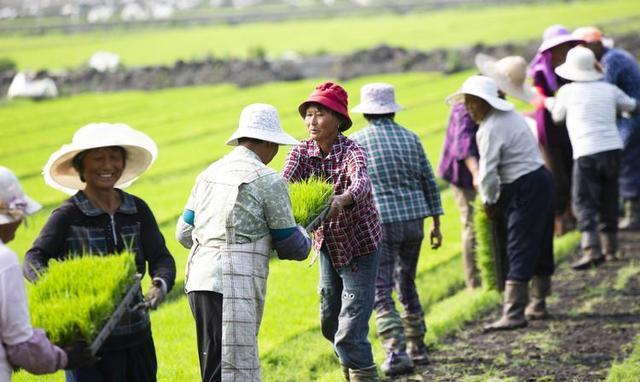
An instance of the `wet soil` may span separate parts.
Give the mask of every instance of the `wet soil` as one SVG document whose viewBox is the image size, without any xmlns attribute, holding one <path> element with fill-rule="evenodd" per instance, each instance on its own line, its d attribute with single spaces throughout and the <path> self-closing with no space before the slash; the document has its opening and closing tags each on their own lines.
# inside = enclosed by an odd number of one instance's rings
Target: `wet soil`
<svg viewBox="0 0 640 382">
<path fill-rule="evenodd" d="M 622 257 L 619 261 L 606 263 L 592 270 L 577 272 L 568 267 L 577 254 L 558 264 L 553 280 L 553 295 L 548 300 L 551 319 L 543 321 L 530 321 L 527 328 L 506 332 L 484 334 L 481 328 L 499 317 L 499 308 L 444 340 L 432 352 L 432 361 L 430 365 L 417 369 L 414 375 L 398 377 L 387 381 L 399 382 L 420 381 L 485 381 L 493 378 L 514 381 L 604 381 L 613 361 L 627 357 L 631 349 L 627 344 L 640 332 L 640 278 L 637 273 L 622 287 L 616 287 L 616 281 L 622 268 L 632 266 L 637 267 L 640 262 L 640 232 L 620 234 Z"/>
</svg>

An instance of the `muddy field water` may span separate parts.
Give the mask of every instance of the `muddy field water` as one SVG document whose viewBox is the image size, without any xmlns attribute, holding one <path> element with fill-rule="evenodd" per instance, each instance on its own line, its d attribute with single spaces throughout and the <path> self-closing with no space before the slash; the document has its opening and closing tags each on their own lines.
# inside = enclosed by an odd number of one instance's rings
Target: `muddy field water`
<svg viewBox="0 0 640 382">
<path fill-rule="evenodd" d="M 470 324 L 453 336 L 447 338 L 432 351 L 432 363 L 410 376 L 402 376 L 388 381 L 400 382 L 417 381 L 485 381 L 493 379 L 503 381 L 576 381 L 585 382 L 605 380 L 613 361 L 627 357 L 631 349 L 628 345 L 640 330 L 640 283 L 638 271 L 640 264 L 640 232 L 621 234 L 621 244 L 624 257 L 616 262 L 607 263 L 595 269 L 577 273 L 569 267 L 570 258 L 558 265 L 553 279 L 554 285 L 553 296 L 548 300 L 552 319 L 544 321 L 531 321 L 527 328 L 514 331 L 484 334 L 481 327 L 499 317 L 498 309 Z"/>
</svg>

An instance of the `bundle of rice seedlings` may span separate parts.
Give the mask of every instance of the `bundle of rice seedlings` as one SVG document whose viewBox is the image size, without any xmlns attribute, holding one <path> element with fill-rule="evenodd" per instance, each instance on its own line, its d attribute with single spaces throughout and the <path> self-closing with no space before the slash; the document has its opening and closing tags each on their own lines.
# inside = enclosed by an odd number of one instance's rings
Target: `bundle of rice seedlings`
<svg viewBox="0 0 640 382">
<path fill-rule="evenodd" d="M 493 249 L 492 235 L 490 221 L 485 212 L 480 198 L 477 198 L 474 207 L 474 217 L 473 228 L 475 233 L 476 243 L 476 265 L 480 273 L 482 285 L 485 290 L 498 290 L 497 281 L 495 270 L 495 261 L 493 255 L 494 247 Z"/>
<path fill-rule="evenodd" d="M 134 256 L 131 252 L 117 255 L 101 256 L 88 255 L 57 261 L 50 261 L 48 269 L 35 284 L 28 286 L 29 304 L 33 326 L 44 329 L 52 342 L 63 346 L 82 339 L 90 344 L 109 318 L 133 283 L 136 270 Z"/>
<path fill-rule="evenodd" d="M 289 184 L 289 193 L 292 205 L 293 213 L 295 219 L 297 223 L 305 227 L 317 216 L 328 203 L 333 193 L 333 188 L 332 184 L 320 179 L 316 177 L 311 177 L 309 179 Z"/>
</svg>

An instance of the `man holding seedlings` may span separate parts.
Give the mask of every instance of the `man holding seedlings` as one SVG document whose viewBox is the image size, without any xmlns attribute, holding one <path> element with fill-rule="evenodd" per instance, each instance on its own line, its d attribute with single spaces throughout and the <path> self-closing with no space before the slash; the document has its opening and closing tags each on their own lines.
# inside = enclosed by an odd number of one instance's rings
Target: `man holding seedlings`
<svg viewBox="0 0 640 382">
<path fill-rule="evenodd" d="M 214 163 L 198 176 L 182 217 L 178 220 L 176 237 L 190 251 L 186 271 L 185 289 L 196 324 L 201 375 L 204 382 L 219 381 L 261 381 L 261 373 L 257 344 L 257 337 L 263 313 L 269 264 L 269 253 L 273 247 L 281 259 L 304 260 L 308 255 L 312 243 L 303 228 L 296 225 L 293 215 L 286 182 L 277 172 L 266 166 L 277 153 L 280 145 L 293 145 L 299 142 L 281 128 L 278 113 L 273 106 L 265 104 L 252 104 L 242 109 L 238 128 L 226 143 L 235 147 L 229 154 Z"/>
<path fill-rule="evenodd" d="M 63 368 L 72 368 L 89 363 L 93 360 L 85 345 L 79 344 L 62 349 L 50 343 L 44 331 L 31 327 L 24 284 L 17 256 L 5 243 L 12 241 L 18 228 L 24 219 L 40 209 L 41 205 L 25 195 L 17 178 L 9 169 L 0 166 L 0 381 L 11 381 L 12 367 L 18 367 L 34 374 L 52 373 Z"/>
<path fill-rule="evenodd" d="M 59 260 L 88 253 L 105 255 L 129 251 L 134 253 L 138 272 L 144 275 L 147 265 L 153 282 L 144 300 L 141 291 L 96 355 L 101 359 L 92 366 L 76 368 L 65 373 L 67 381 L 141 382 L 156 381 L 157 364 L 148 309 L 135 307 L 143 305 L 154 310 L 172 287 L 175 279 L 175 263 L 167 248 L 154 216 L 144 201 L 115 187 L 126 187 L 141 175 L 153 162 L 157 153 L 157 146 L 148 136 L 123 124 L 97 123 L 84 126 L 75 133 L 72 141 L 51 155 L 44 169 L 45 181 L 54 188 L 76 193 L 54 210 L 31 248 L 25 256 L 24 273 L 29 280 L 36 281 L 51 259 Z"/>
<path fill-rule="evenodd" d="M 291 182 L 317 177 L 330 181 L 333 185 L 334 194 L 328 215 L 319 228 L 314 231 L 314 248 L 320 257 L 320 272 L 319 289 L 321 301 L 321 328 L 323 336 L 333 343 L 333 348 L 341 363 L 345 379 L 352 382 L 370 382 L 379 380 L 370 345 L 367 337 L 369 330 L 368 324 L 373 308 L 376 276 L 378 267 L 378 249 L 382 234 L 379 216 L 373 200 L 371 183 L 368 175 L 366 150 L 342 134 L 353 125 L 348 113 L 348 95 L 340 85 L 330 82 L 325 82 L 317 86 L 307 99 L 298 106 L 298 111 L 303 120 L 310 138 L 302 141 L 289 152 L 282 174 Z"/>
<path fill-rule="evenodd" d="M 423 236 L 424 217 L 433 217 L 433 222 L 429 235 L 432 249 L 439 248 L 442 241 L 439 216 L 443 214 L 439 192 L 431 167 L 418 136 L 394 121 L 395 113 L 403 108 L 395 102 L 394 86 L 383 83 L 372 83 L 361 87 L 361 103 L 353 108 L 352 112 L 363 113 L 369 124 L 363 129 L 353 134 L 351 138 L 367 149 L 369 162 L 368 172 L 372 183 L 374 200 L 383 224 L 383 234 L 376 283 L 375 307 L 377 334 L 382 340 L 387 357 L 381 366 L 382 371 L 389 376 L 413 371 L 414 364 L 427 364 L 429 359 L 424 341 L 426 326 L 415 283 L 416 270 Z M 391 294 L 395 288 L 403 308 L 402 316 L 397 310 Z"/>
<path fill-rule="evenodd" d="M 507 225 L 507 256 L 509 268 L 505 284 L 503 314 L 499 320 L 485 327 L 487 331 L 513 329 L 526 326 L 525 309 L 529 301 L 528 283 L 534 275 L 550 279 L 554 270 L 553 253 L 553 185 L 551 175 L 545 167 L 535 139 L 523 117 L 514 110 L 514 105 L 498 97 L 498 85 L 491 78 L 483 76 L 472 76 L 465 81 L 460 90 L 447 99 L 449 103 L 463 102 L 471 117 L 479 126 L 476 138 L 480 156 L 479 169 L 479 193 L 487 214 L 491 219 L 502 215 Z M 543 298 L 532 302 L 540 317 L 546 314 L 545 302 Z"/>
</svg>

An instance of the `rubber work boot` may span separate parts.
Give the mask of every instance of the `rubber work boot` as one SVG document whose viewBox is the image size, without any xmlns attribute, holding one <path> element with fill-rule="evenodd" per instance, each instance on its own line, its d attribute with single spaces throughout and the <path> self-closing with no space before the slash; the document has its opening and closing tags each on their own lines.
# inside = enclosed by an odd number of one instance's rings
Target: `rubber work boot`
<svg viewBox="0 0 640 382">
<path fill-rule="evenodd" d="M 638 198 L 634 199 L 624 199 L 624 217 L 619 221 L 618 228 L 622 230 L 636 230 L 640 229 L 640 202 Z"/>
<path fill-rule="evenodd" d="M 345 379 L 345 381 L 350 382 L 350 378 L 349 369 L 347 366 L 343 365 L 341 365 L 342 367 L 343 375 Z"/>
<path fill-rule="evenodd" d="M 403 313 L 402 317 L 402 321 L 404 328 L 404 332 L 406 336 L 406 350 L 415 365 L 425 365 L 429 363 L 429 358 L 427 348 L 424 342 L 424 337 L 426 333 L 426 324 L 422 313 L 411 314 Z"/>
<path fill-rule="evenodd" d="M 404 330 L 401 325 L 394 325 L 383 332 L 379 332 L 378 335 L 381 339 L 386 354 L 386 358 L 381 367 L 382 372 L 389 376 L 407 373 L 413 371 L 414 366 L 413 362 L 406 352 L 406 346 Z"/>
<path fill-rule="evenodd" d="M 527 326 L 527 323 L 524 312 L 528 302 L 528 282 L 523 282 L 511 280 L 507 280 L 505 285 L 503 311 L 502 316 L 500 319 L 484 327 L 484 331 L 486 332 L 502 330 L 510 330 L 520 328 Z"/>
<path fill-rule="evenodd" d="M 525 310 L 525 317 L 529 320 L 543 320 L 549 318 L 549 314 L 546 308 L 546 299 L 551 293 L 551 276 L 533 276 L 530 289 L 530 300 Z"/>
<path fill-rule="evenodd" d="M 604 257 L 601 252 L 600 247 L 592 247 L 582 248 L 582 254 L 581 258 L 571 264 L 571 267 L 575 270 L 585 270 L 596 266 L 600 264 L 604 261 Z"/>
<path fill-rule="evenodd" d="M 380 380 L 378 376 L 376 366 L 374 365 L 369 367 L 361 369 L 349 369 L 350 382 L 379 382 Z"/>
<path fill-rule="evenodd" d="M 600 239 L 602 246 L 602 253 L 603 251 L 605 261 L 614 261 L 618 260 L 617 254 L 618 250 L 618 238 L 617 233 L 600 233 Z"/>
</svg>

